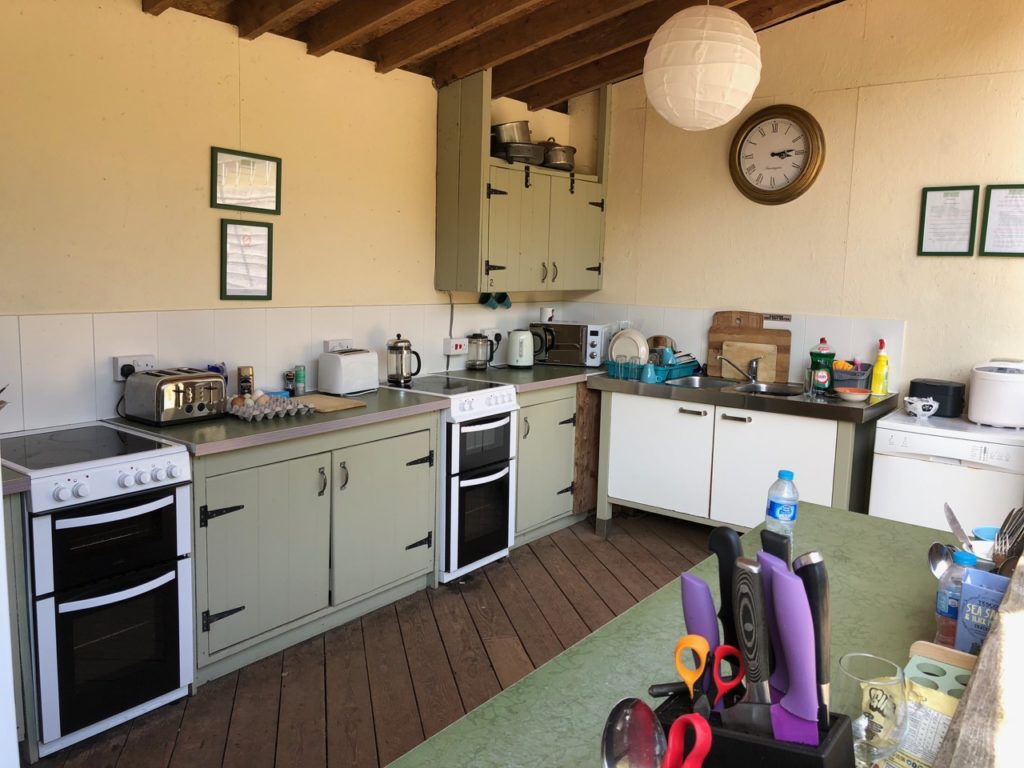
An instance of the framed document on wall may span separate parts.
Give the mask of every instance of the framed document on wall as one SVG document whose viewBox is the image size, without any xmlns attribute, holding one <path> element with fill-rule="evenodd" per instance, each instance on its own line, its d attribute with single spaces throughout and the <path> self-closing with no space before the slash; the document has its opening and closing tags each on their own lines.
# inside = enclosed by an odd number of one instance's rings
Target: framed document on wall
<svg viewBox="0 0 1024 768">
<path fill-rule="evenodd" d="M 922 193 L 917 255 L 928 256 L 972 256 L 974 251 L 979 191 L 979 185 L 923 188 Z"/>
</svg>

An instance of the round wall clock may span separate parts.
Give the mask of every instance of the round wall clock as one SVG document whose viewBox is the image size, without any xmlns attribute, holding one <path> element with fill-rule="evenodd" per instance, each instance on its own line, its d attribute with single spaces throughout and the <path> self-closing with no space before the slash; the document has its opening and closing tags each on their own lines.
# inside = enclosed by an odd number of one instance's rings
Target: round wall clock
<svg viewBox="0 0 1024 768">
<path fill-rule="evenodd" d="M 735 184 L 744 195 L 758 203 L 771 205 L 789 202 L 805 192 L 815 180 L 823 164 L 825 153 L 825 142 L 821 126 L 813 116 L 801 108 L 790 105 L 773 105 L 760 110 L 745 120 L 736 133 L 731 146 L 729 162 L 731 175 Z"/>
</svg>

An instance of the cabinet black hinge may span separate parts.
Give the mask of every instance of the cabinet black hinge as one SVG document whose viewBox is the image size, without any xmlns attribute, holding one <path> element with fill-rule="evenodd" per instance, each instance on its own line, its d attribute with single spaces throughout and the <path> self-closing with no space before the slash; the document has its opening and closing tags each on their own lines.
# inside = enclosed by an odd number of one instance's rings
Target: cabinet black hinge
<svg viewBox="0 0 1024 768">
<path fill-rule="evenodd" d="M 585 268 L 585 271 L 590 271 L 598 273 L 600 275 L 602 272 L 602 263 Z"/>
<path fill-rule="evenodd" d="M 577 423 L 577 417 L 575 413 L 574 415 L 566 419 L 559 422 L 560 425 L 568 425 L 570 424 L 576 427 Z"/>
<path fill-rule="evenodd" d="M 211 623 L 218 621 L 245 610 L 245 606 L 243 605 L 212 614 L 208 611 L 203 611 L 202 616 L 202 632 L 209 632 Z"/>
<path fill-rule="evenodd" d="M 433 532 L 428 530 L 426 537 L 410 544 L 405 547 L 406 550 L 410 550 L 422 546 L 426 546 L 428 549 L 432 547 L 432 538 Z"/>
<path fill-rule="evenodd" d="M 209 510 L 205 504 L 200 507 L 200 527 L 207 527 L 208 521 L 214 518 L 244 509 L 244 505 L 238 505 Z"/>
<path fill-rule="evenodd" d="M 598 208 L 602 211 L 606 210 L 605 209 L 605 201 L 606 200 L 602 199 L 598 202 L 594 202 L 592 201 L 588 203 L 591 206 Z"/>
<path fill-rule="evenodd" d="M 573 481 L 569 486 L 559 491 L 558 491 L 556 495 L 559 495 L 567 493 L 571 495 L 575 493 L 575 484 Z"/>
<path fill-rule="evenodd" d="M 411 466 L 423 464 L 427 464 L 429 466 L 434 466 L 434 451 L 430 450 L 426 456 L 407 462 L 407 466 Z"/>
<path fill-rule="evenodd" d="M 498 271 L 505 270 L 508 268 L 506 266 L 497 264 L 492 264 L 489 260 L 485 260 L 485 275 L 489 275 L 493 271 Z"/>
<path fill-rule="evenodd" d="M 531 166 L 527 165 L 524 170 L 524 188 L 530 188 L 531 184 L 530 167 Z"/>
<path fill-rule="evenodd" d="M 497 188 L 488 183 L 486 189 L 486 196 L 489 200 L 493 196 L 503 195 L 507 195 L 508 192 Z"/>
<path fill-rule="evenodd" d="M 575 191 L 575 177 L 574 172 L 570 172 L 570 180 L 569 193 L 574 195 Z"/>
</svg>

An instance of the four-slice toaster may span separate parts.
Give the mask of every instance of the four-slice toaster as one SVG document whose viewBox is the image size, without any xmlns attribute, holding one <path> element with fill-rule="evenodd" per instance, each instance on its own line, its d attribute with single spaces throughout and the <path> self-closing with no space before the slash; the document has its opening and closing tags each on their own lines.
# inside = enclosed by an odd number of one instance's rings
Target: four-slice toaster
<svg viewBox="0 0 1024 768">
<path fill-rule="evenodd" d="M 128 418 L 155 425 L 186 422 L 222 416 L 226 410 L 225 380 L 216 373 L 186 367 L 138 371 L 127 377 L 125 384 L 125 414 Z"/>
</svg>

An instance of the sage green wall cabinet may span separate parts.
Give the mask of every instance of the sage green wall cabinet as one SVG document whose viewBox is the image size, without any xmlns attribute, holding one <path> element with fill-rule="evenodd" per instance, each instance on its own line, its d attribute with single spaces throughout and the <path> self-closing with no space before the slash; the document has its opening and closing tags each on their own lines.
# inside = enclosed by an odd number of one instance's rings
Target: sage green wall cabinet
<svg viewBox="0 0 1024 768">
<path fill-rule="evenodd" d="M 608 110 L 607 90 L 602 93 L 598 119 L 598 176 L 591 176 L 490 158 L 491 72 L 486 70 L 441 88 L 438 93 L 437 200 L 435 288 L 474 292 L 568 290 L 595 290 L 600 288 L 603 241 L 603 170 L 606 166 Z"/>
<path fill-rule="evenodd" d="M 434 464 L 430 432 L 423 431 L 334 451 L 331 457 L 334 481 L 331 543 L 333 567 L 331 605 L 342 605 L 354 599 L 414 576 L 430 573 L 434 566 L 434 544 L 436 468 Z"/>
<path fill-rule="evenodd" d="M 206 480 L 206 560 L 208 608 L 204 615 L 209 651 L 215 652 L 328 606 L 330 503 L 328 476 L 331 455 L 325 453 L 212 477 Z"/>
<path fill-rule="evenodd" d="M 575 385 L 562 387 L 518 394 L 520 404 L 517 453 L 516 546 L 552 531 L 552 524 L 573 516 L 573 496 L 576 406 Z"/>
</svg>

